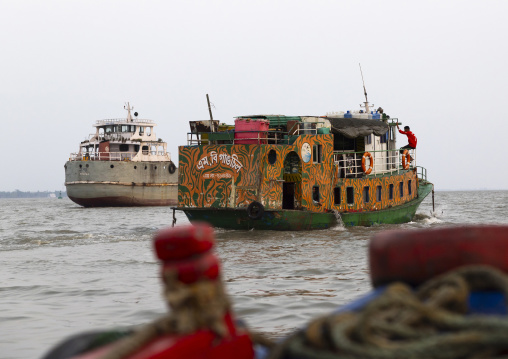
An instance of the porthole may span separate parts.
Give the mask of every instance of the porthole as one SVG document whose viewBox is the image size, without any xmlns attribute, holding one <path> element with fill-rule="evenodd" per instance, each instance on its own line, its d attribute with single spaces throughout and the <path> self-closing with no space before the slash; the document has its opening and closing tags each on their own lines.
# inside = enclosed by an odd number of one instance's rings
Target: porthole
<svg viewBox="0 0 508 359">
<path fill-rule="evenodd" d="M 147 167 L 147 166 L 145 166 L 144 168 L 146 171 Z"/>
<path fill-rule="evenodd" d="M 114 165 L 110 165 L 110 168 L 114 168 Z"/>
<path fill-rule="evenodd" d="M 86 164 L 87 169 L 89 166 L 89 164 Z"/>
<path fill-rule="evenodd" d="M 276 161 L 277 157 L 277 152 L 273 149 L 269 151 L 268 156 L 268 162 L 272 165 L 274 165 Z"/>
<path fill-rule="evenodd" d="M 154 170 L 158 169 L 157 168 L 157 166 L 154 166 Z"/>
<path fill-rule="evenodd" d="M 134 166 L 134 169 L 137 169 L 137 166 Z"/>
<path fill-rule="evenodd" d="M 166 168 L 166 166 L 163 166 L 163 170 L 167 169 Z"/>
<path fill-rule="evenodd" d="M 79 168 L 82 168 L 82 165 L 80 163 Z"/>
</svg>

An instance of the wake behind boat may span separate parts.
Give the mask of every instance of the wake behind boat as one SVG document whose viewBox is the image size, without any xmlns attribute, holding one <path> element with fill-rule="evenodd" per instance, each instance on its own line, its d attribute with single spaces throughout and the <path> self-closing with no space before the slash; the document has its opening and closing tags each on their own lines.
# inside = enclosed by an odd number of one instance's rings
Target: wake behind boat
<svg viewBox="0 0 508 359">
<path fill-rule="evenodd" d="M 80 144 L 78 153 L 72 153 L 65 165 L 65 183 L 68 197 L 77 204 L 87 207 L 122 206 L 162 206 L 173 205 L 177 203 L 177 191 L 178 171 L 167 150 L 167 143 L 157 137 L 154 129 L 156 125 L 153 121 L 144 119 L 137 119 L 138 113 L 134 111 L 134 117 L 131 116 L 132 107 L 128 104 L 124 107 L 127 111 L 127 118 L 100 120 L 94 125 L 96 131 Z"/>
</svg>

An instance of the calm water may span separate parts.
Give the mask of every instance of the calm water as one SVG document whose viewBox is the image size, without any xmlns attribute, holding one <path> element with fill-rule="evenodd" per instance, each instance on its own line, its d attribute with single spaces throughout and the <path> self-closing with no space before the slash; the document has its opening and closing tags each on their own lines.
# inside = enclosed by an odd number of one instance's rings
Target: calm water
<svg viewBox="0 0 508 359">
<path fill-rule="evenodd" d="M 167 312 L 160 295 L 157 261 L 153 257 L 151 238 L 155 231 L 171 224 L 171 211 L 166 207 L 84 209 L 67 199 L 0 199 L 0 359 L 38 358 L 63 338 L 86 330 L 136 325 L 146 323 Z M 367 244 L 372 235 L 382 230 L 402 228 L 406 229 L 431 228 L 446 225 L 495 223 L 508 223 L 508 191 L 485 191 L 481 192 L 436 192 L 434 214 L 430 196 L 423 203 L 414 222 L 401 225 L 386 225 L 369 228 L 335 228 L 322 231 L 304 232 L 220 231 L 216 233 L 218 254 L 222 260 L 224 276 L 237 316 L 243 318 L 251 328 L 280 337 L 305 324 L 308 320 L 353 300 L 370 290 L 367 260 Z M 184 215 L 177 213 L 177 226 L 188 223 Z"/>
</svg>

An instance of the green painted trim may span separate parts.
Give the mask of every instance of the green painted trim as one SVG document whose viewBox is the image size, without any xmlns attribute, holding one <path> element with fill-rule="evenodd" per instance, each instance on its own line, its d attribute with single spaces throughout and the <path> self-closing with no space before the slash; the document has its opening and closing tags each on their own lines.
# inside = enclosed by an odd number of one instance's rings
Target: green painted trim
<svg viewBox="0 0 508 359">
<path fill-rule="evenodd" d="M 335 214 L 328 212 L 316 212 L 297 210 L 265 210 L 262 217 L 257 220 L 249 218 L 246 209 L 218 208 L 200 208 L 179 207 L 175 208 L 183 211 L 191 222 L 198 221 L 210 223 L 215 227 L 238 230 L 248 230 L 252 229 L 263 230 L 285 230 L 283 231 L 326 229 L 334 226 L 338 223 Z M 414 217 L 419 205 L 432 190 L 434 184 L 427 182 L 419 183 L 418 197 L 413 200 L 402 205 L 383 210 L 364 212 L 340 212 L 341 220 L 345 226 L 371 226 L 377 224 L 397 224 L 410 222 Z"/>
<path fill-rule="evenodd" d="M 341 217 L 345 226 L 371 226 L 377 224 L 397 224 L 410 222 L 414 217 L 417 209 L 420 204 L 433 189 L 433 184 L 428 182 L 419 184 L 418 195 L 415 199 L 402 205 L 401 205 L 387 209 L 377 211 L 361 212 L 341 212 Z"/>
<path fill-rule="evenodd" d="M 177 208 L 185 213 L 190 221 L 202 221 L 210 223 L 215 227 L 230 229 L 251 230 L 249 229 L 266 230 L 305 230 L 326 229 L 335 226 L 337 222 L 336 217 L 331 213 L 314 212 L 298 210 L 265 210 L 262 217 L 257 220 L 249 218 L 246 209 L 216 208 Z"/>
</svg>

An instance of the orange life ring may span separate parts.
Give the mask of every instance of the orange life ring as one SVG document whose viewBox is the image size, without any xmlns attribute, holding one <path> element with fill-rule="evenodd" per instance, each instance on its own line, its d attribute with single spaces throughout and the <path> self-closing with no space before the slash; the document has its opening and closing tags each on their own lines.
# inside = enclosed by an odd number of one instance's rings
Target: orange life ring
<svg viewBox="0 0 508 359">
<path fill-rule="evenodd" d="M 410 158 L 411 158 L 408 150 L 406 149 L 405 149 L 402 154 L 402 168 L 406 170 L 409 169 L 410 162 Z"/>
<path fill-rule="evenodd" d="M 362 158 L 362 169 L 364 173 L 368 175 L 369 174 L 372 172 L 374 163 L 372 155 L 368 152 L 365 152 Z M 367 156 L 370 160 L 370 165 L 368 171 L 366 168 L 366 160 Z"/>
</svg>

